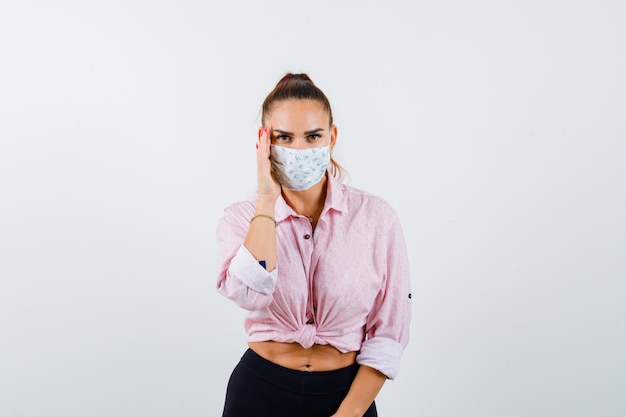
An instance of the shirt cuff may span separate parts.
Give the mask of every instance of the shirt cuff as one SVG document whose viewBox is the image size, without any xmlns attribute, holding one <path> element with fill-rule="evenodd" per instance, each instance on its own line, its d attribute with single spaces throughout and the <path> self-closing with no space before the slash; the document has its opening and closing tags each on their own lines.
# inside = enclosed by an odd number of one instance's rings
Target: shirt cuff
<svg viewBox="0 0 626 417">
<path fill-rule="evenodd" d="M 400 360 L 403 352 L 403 345 L 392 339 L 384 337 L 374 337 L 365 341 L 362 346 L 360 352 L 357 356 L 356 361 L 361 365 L 365 365 L 375 369 L 384 374 L 388 379 L 393 380 L 397 375 L 399 371 Z"/>
<path fill-rule="evenodd" d="M 231 261 L 229 269 L 231 275 L 237 278 L 254 291 L 265 294 L 273 294 L 277 279 L 277 268 L 270 272 L 263 268 L 246 247 L 242 244 L 238 251 Z"/>
</svg>

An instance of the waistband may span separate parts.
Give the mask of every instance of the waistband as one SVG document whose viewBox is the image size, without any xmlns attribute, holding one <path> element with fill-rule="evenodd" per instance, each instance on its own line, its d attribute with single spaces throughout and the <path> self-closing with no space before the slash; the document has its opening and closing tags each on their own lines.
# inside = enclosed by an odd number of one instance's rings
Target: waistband
<svg viewBox="0 0 626 417">
<path fill-rule="evenodd" d="M 312 395 L 322 395 L 337 392 L 345 391 L 349 388 L 360 366 L 356 363 L 347 367 L 335 370 L 314 372 L 294 370 L 274 363 L 262 357 L 251 349 L 247 349 L 241 358 L 240 365 L 246 370 L 252 373 L 257 377 L 284 390 L 294 393 Z"/>
</svg>

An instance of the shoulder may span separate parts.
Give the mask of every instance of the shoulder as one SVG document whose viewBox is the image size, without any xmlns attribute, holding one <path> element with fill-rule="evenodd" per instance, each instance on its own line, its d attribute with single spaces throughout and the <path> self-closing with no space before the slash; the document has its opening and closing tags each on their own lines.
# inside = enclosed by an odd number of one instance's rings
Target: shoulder
<svg viewBox="0 0 626 417">
<path fill-rule="evenodd" d="M 220 223 L 239 224 L 247 224 L 250 219 L 255 211 L 255 198 L 250 200 L 241 201 L 231 204 L 224 208 L 222 215 L 220 219 Z"/>
<path fill-rule="evenodd" d="M 356 212 L 365 212 L 371 215 L 375 215 L 383 217 L 383 218 L 395 221 L 398 216 L 396 211 L 384 198 L 366 191 L 345 184 L 341 184 L 349 211 Z"/>
<path fill-rule="evenodd" d="M 230 205 L 225 208 L 217 224 L 217 234 L 218 240 L 225 241 L 230 241 L 236 237 L 243 239 L 248 228 L 250 220 L 254 212 L 254 200 L 248 201 L 241 201 Z"/>
<path fill-rule="evenodd" d="M 224 214 L 245 214 L 250 212 L 250 211 L 254 212 L 255 203 L 255 199 L 247 200 L 233 203 L 224 208 Z"/>
</svg>

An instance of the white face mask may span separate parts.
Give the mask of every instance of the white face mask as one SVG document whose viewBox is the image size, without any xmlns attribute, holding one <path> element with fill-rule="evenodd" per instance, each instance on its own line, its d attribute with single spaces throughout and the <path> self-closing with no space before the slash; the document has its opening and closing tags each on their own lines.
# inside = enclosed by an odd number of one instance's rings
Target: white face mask
<svg viewBox="0 0 626 417">
<path fill-rule="evenodd" d="M 308 189 L 319 182 L 323 177 L 330 162 L 330 145 L 315 148 L 303 149 L 293 149 L 276 145 L 271 145 L 270 150 L 270 158 L 273 170 L 282 186 L 287 189 L 297 191 L 303 191 Z"/>
</svg>

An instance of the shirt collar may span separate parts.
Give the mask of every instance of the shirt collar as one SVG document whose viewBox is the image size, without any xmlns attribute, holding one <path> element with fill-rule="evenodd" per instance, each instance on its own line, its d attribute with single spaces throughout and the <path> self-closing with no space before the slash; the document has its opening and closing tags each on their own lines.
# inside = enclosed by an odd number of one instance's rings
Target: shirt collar
<svg viewBox="0 0 626 417">
<path fill-rule="evenodd" d="M 345 195 L 345 186 L 339 182 L 336 178 L 328 173 L 326 173 L 327 181 L 327 192 L 323 210 L 319 218 L 324 217 L 326 213 L 332 210 L 343 212 L 347 211 L 347 203 Z M 275 218 L 277 222 L 281 222 L 291 216 L 296 217 L 301 216 L 293 210 L 286 202 L 281 194 L 277 200 L 275 207 Z"/>
</svg>

